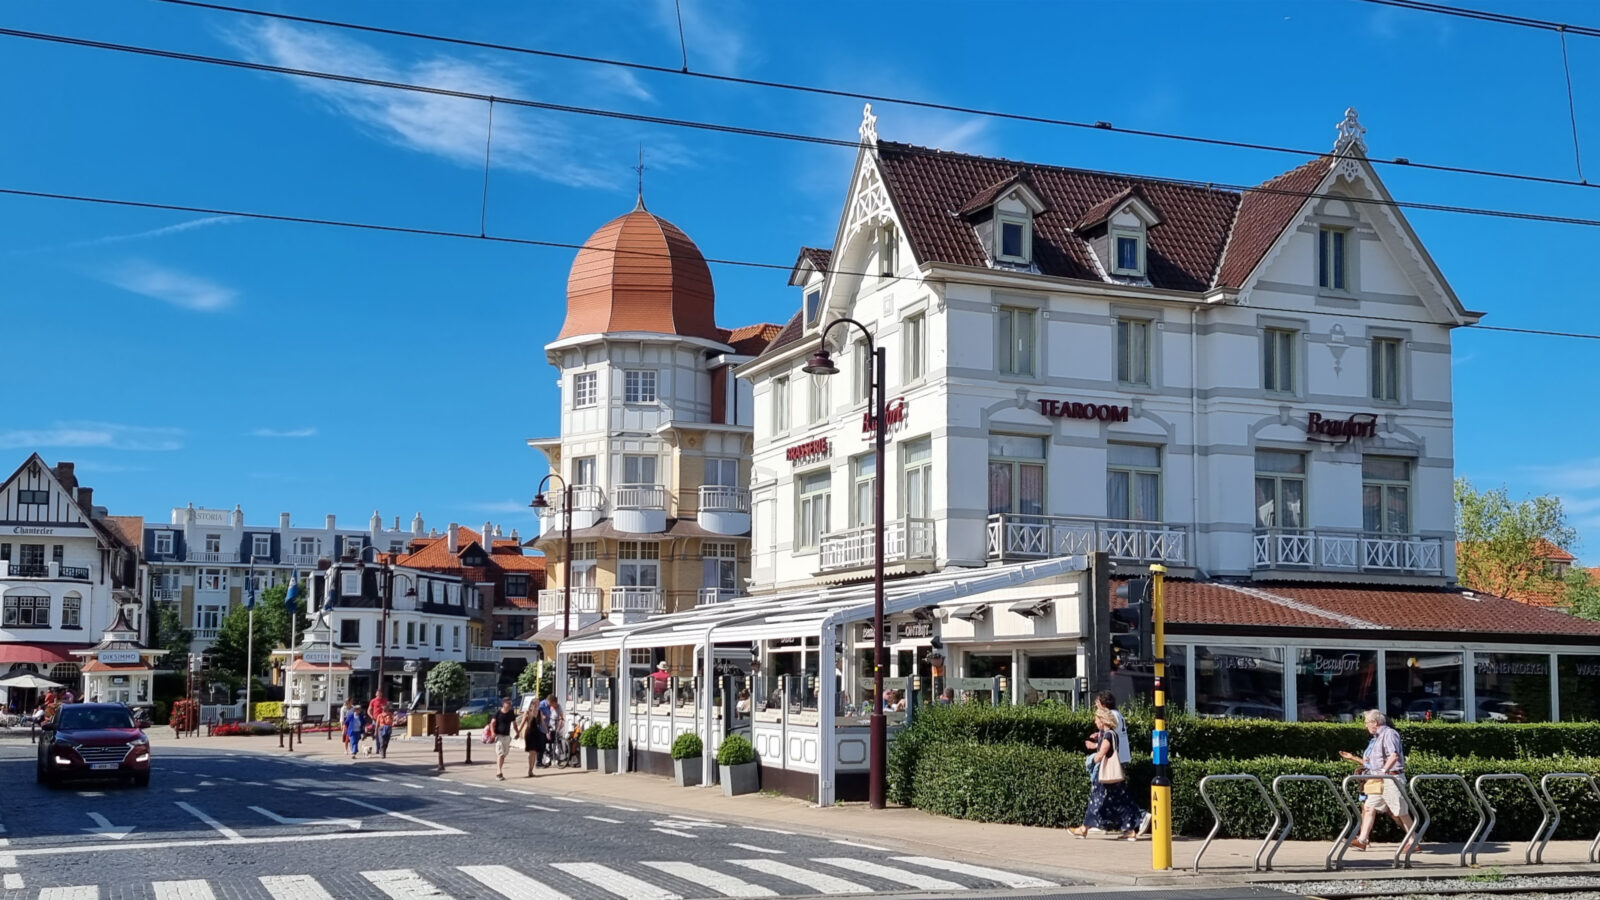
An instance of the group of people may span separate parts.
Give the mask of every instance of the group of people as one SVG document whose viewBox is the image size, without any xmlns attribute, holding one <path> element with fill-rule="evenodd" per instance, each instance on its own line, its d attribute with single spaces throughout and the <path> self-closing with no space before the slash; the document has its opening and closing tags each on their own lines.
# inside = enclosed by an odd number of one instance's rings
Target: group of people
<svg viewBox="0 0 1600 900">
<path fill-rule="evenodd" d="M 495 744 L 497 761 L 496 778 L 503 781 L 505 764 L 514 742 L 520 741 L 527 754 L 528 761 L 527 778 L 535 778 L 535 768 L 549 766 L 542 760 L 551 741 L 561 739 L 564 717 L 558 697 L 553 693 L 536 703 L 531 703 L 519 714 L 514 711 L 512 700 L 508 697 L 502 698 L 499 709 L 492 714 L 488 727 Z"/>
<path fill-rule="evenodd" d="M 347 698 L 341 713 L 343 739 L 352 760 L 357 758 L 361 751 L 360 742 L 365 737 L 373 738 L 373 746 L 367 749 L 368 755 L 376 754 L 381 757 L 386 757 L 394 723 L 394 714 L 387 700 L 380 695 L 375 695 L 363 709 L 353 697 Z"/>
</svg>

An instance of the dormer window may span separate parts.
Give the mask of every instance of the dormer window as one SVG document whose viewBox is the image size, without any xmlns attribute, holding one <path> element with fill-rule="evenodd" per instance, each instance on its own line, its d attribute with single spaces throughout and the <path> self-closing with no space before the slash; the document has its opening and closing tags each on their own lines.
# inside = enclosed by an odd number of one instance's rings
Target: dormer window
<svg viewBox="0 0 1600 900">
<path fill-rule="evenodd" d="M 1088 241 L 1108 276 L 1120 278 L 1148 279 L 1148 242 L 1150 229 L 1161 224 L 1162 219 L 1159 213 L 1148 201 L 1141 186 L 1133 185 L 1091 207 L 1074 226 L 1074 230 Z"/>
<path fill-rule="evenodd" d="M 970 224 L 976 236 L 994 263 L 1015 266 L 1031 266 L 1035 219 L 1046 210 L 1040 196 L 1032 189 L 1030 177 L 1023 171 L 982 189 L 955 213 Z"/>
<path fill-rule="evenodd" d="M 817 286 L 806 291 L 804 303 L 806 323 L 811 324 L 816 323 L 821 309 L 822 291 L 821 287 Z"/>
<path fill-rule="evenodd" d="M 1145 274 L 1145 243 L 1142 229 L 1137 231 L 1129 230 L 1114 230 L 1112 234 L 1114 255 L 1112 269 L 1114 274 L 1141 277 Z"/>
<path fill-rule="evenodd" d="M 998 251 L 997 256 L 1001 261 L 1025 264 L 1031 260 L 1031 227 L 1027 217 L 1017 215 L 1003 214 L 997 218 L 998 238 Z"/>
</svg>

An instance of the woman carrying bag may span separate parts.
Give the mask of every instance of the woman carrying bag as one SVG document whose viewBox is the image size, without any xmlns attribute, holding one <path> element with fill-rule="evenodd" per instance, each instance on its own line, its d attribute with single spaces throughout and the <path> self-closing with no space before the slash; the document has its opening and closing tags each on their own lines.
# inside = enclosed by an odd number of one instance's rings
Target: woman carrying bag
<svg viewBox="0 0 1600 900">
<path fill-rule="evenodd" d="M 1086 747 L 1092 750 L 1097 773 L 1091 788 L 1090 797 L 1083 824 L 1069 830 L 1078 839 L 1086 838 L 1090 828 L 1099 828 L 1108 833 L 1119 834 L 1123 840 L 1137 841 L 1141 814 L 1128 793 L 1124 768 L 1118 753 L 1118 738 L 1114 714 L 1104 709 L 1095 709 L 1096 733 L 1086 741 Z"/>
</svg>

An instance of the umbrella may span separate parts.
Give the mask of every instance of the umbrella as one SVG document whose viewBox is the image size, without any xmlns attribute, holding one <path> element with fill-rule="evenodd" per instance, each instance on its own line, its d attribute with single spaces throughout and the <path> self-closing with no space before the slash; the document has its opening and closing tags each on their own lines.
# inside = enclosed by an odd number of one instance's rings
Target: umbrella
<svg viewBox="0 0 1600 900">
<path fill-rule="evenodd" d="M 9 688 L 35 689 L 40 690 L 63 687 L 63 685 L 30 673 L 23 673 L 0 679 L 0 687 Z"/>
</svg>

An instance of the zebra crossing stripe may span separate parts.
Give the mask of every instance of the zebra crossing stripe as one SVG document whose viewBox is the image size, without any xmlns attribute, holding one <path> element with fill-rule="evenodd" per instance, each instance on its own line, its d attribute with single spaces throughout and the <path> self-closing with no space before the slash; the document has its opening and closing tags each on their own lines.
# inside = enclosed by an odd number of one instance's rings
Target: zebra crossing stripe
<svg viewBox="0 0 1600 900">
<path fill-rule="evenodd" d="M 917 856 L 893 857 L 896 861 L 999 882 L 1013 888 L 1032 888 L 1055 887 L 1055 883 L 1041 879 L 1001 870 L 949 860 Z"/>
<path fill-rule="evenodd" d="M 182 881 L 160 881 L 152 883 L 152 892 L 155 900 L 215 900 L 215 896 L 206 880 L 184 880 Z"/>
<path fill-rule="evenodd" d="M 679 861 L 645 861 L 641 864 L 704 887 L 727 897 L 752 898 L 777 896 L 777 892 L 768 888 L 748 882 L 731 875 L 726 874 L 691 863 Z"/>
<path fill-rule="evenodd" d="M 820 872 L 815 872 L 779 861 L 763 858 L 744 860 L 729 860 L 732 864 L 741 866 L 758 872 L 792 881 L 811 888 L 820 893 L 829 895 L 842 894 L 872 893 L 872 889 L 863 885 Z"/>
<path fill-rule="evenodd" d="M 542 882 L 507 866 L 493 865 L 457 867 L 460 871 L 497 893 L 513 900 L 569 900 L 568 896 L 548 887 Z"/>
<path fill-rule="evenodd" d="M 286 876 L 262 876 L 258 879 L 274 900 L 335 900 L 311 875 L 288 875 Z"/>
<path fill-rule="evenodd" d="M 99 900 L 100 894 L 98 886 L 92 885 L 85 886 L 53 887 L 42 889 L 39 895 L 39 900 Z"/>
<path fill-rule="evenodd" d="M 603 865 L 592 863 L 552 863 L 552 867 L 578 878 L 596 887 L 629 900 L 681 900 L 679 895 Z"/>
<path fill-rule="evenodd" d="M 965 891 L 967 887 L 959 883 L 923 874 L 864 860 L 845 857 L 815 858 L 814 862 L 846 869 L 859 874 L 868 875 L 921 890 L 948 891 Z"/>
<path fill-rule="evenodd" d="M 360 874 L 386 895 L 394 900 L 452 900 L 449 896 L 438 889 L 414 870 L 404 869 L 395 870 L 365 871 Z"/>
</svg>

